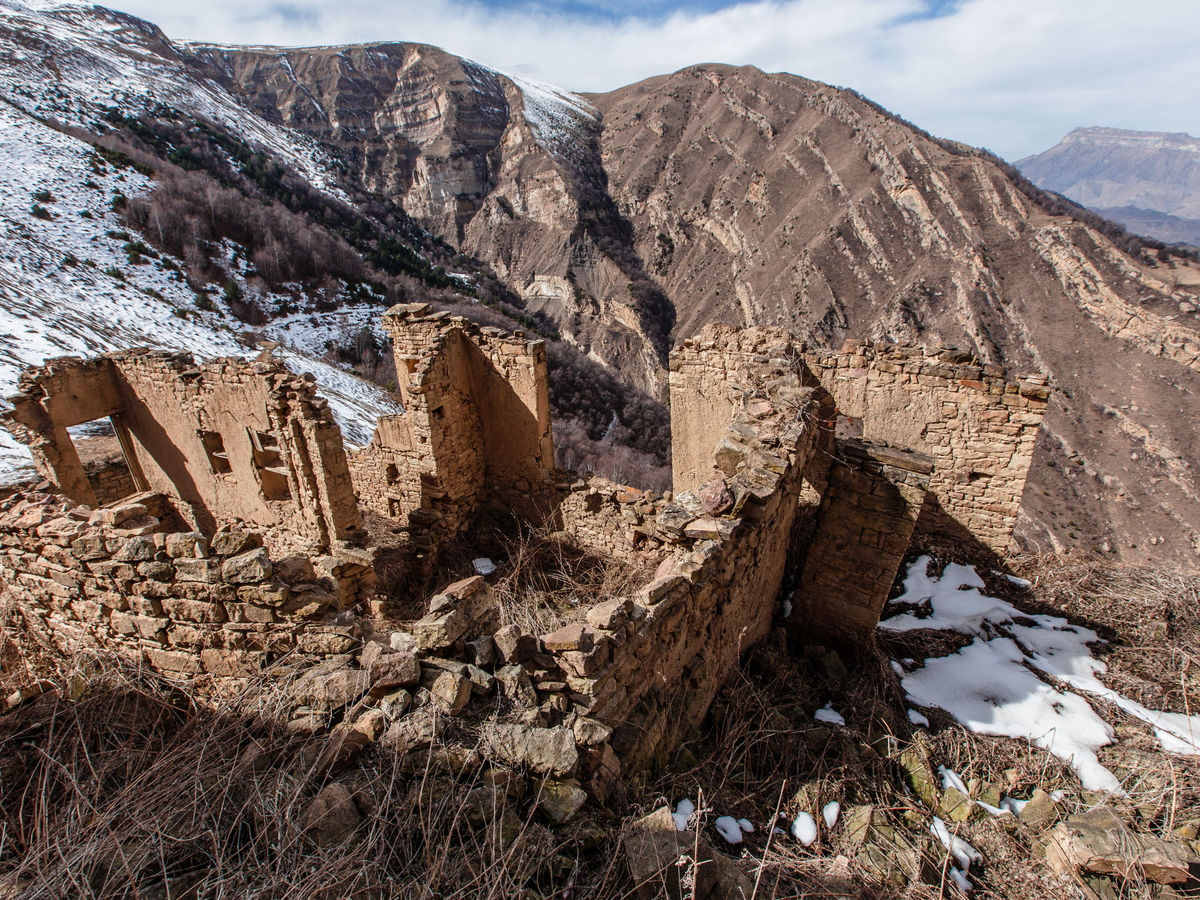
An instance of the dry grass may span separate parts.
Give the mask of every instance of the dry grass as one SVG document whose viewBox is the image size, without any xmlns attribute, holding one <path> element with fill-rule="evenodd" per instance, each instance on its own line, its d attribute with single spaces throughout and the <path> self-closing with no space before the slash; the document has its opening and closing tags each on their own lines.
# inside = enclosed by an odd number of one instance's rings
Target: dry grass
<svg viewBox="0 0 1200 900">
<path fill-rule="evenodd" d="M 337 779 L 349 789 L 363 818 L 348 840 L 322 845 L 304 825 L 309 804 L 328 780 L 313 768 L 323 740 L 289 733 L 267 719 L 237 714 L 234 703 L 222 708 L 203 707 L 178 688 L 144 671 L 82 659 L 57 675 L 55 691 L 0 717 L 0 898 L 204 898 L 208 897 L 333 898 L 491 898 L 561 896 L 566 884 L 575 883 L 575 897 L 620 897 L 625 873 L 614 865 L 613 829 L 580 827 L 552 832 L 534 819 L 534 798 L 490 790 L 486 766 L 455 771 L 436 762 L 454 755 L 431 752 L 414 768 L 413 759 L 378 749 Z"/>
<path fill-rule="evenodd" d="M 546 634 L 580 618 L 589 606 L 607 597 L 631 595 L 652 577 L 652 568 L 592 552 L 574 543 L 567 533 L 513 522 L 508 529 L 492 528 L 478 529 L 457 539 L 442 551 L 433 572 L 420 583 L 410 581 L 393 595 L 396 619 L 419 618 L 428 608 L 430 598 L 448 584 L 475 574 L 472 562 L 477 557 L 490 558 L 498 569 L 488 580 L 500 610 L 501 625 L 516 624 L 530 634 Z"/>
<path fill-rule="evenodd" d="M 916 801 L 897 762 L 897 749 L 915 739 L 896 678 L 884 656 L 865 653 L 843 672 L 818 650 L 788 653 L 778 643 L 758 650 L 718 698 L 704 727 L 656 777 L 630 775 L 621 814 L 599 811 L 554 831 L 541 824 L 534 797 L 492 791 L 487 767 L 450 772 L 432 752 L 417 762 L 375 749 L 339 780 L 352 791 L 363 820 L 345 843 L 321 846 L 303 829 L 304 812 L 325 781 L 311 770 L 321 740 L 292 735 L 271 722 L 270 707 L 237 697 L 215 711 L 146 673 L 77 660 L 63 668 L 10 624 L 0 677 L 7 687 L 50 677 L 57 691 L 0 717 L 0 897 L 424 897 L 619 898 L 633 896 L 619 841 L 622 822 L 688 795 L 698 804 L 701 832 L 757 882 L 757 898 L 951 896 L 943 847 L 928 836 L 929 811 Z M 1113 686 L 1144 684 L 1144 694 L 1194 709 L 1197 624 L 1196 581 L 1159 573 L 1102 568 L 1087 560 L 1021 558 L 1011 568 L 1037 583 L 1029 593 L 989 575 L 989 589 L 1030 609 L 1056 609 L 1105 631 Z M 614 579 L 641 577 L 607 561 L 590 560 L 549 534 L 535 533 L 510 542 L 497 585 L 510 619 L 544 632 L 577 606 L 568 598 L 593 599 Z M 952 767 L 967 782 L 1002 784 L 1014 796 L 1027 797 L 1035 786 L 1065 789 L 1068 813 L 1091 802 L 1059 759 L 1019 741 L 975 735 L 937 715 L 924 740 L 931 764 Z M 1103 762 L 1130 771 L 1128 802 L 1110 801 L 1136 829 L 1165 836 L 1200 810 L 1200 775 L 1195 764 L 1162 756 L 1146 728 L 1125 722 Z M 1052 875 L 1037 859 L 1038 832 L 1014 822 L 985 817 L 954 827 L 987 857 L 976 877 L 976 898 L 1075 898 L 1076 886 Z M 874 864 L 847 827 L 846 812 L 863 804 L 874 808 L 873 824 L 893 829 L 908 852 Z M 842 804 L 843 820 L 808 849 L 771 829 L 834 799 Z M 726 848 L 711 823 L 722 814 L 749 818 L 758 827 L 741 848 Z M 814 723 L 813 711 L 829 701 L 848 719 L 844 729 Z M 1155 891 L 1130 882 L 1120 896 L 1149 899 Z M 1144 657 L 1179 662 L 1157 669 L 1141 662 Z M 541 612 L 548 598 L 565 606 L 563 612 Z"/>
</svg>

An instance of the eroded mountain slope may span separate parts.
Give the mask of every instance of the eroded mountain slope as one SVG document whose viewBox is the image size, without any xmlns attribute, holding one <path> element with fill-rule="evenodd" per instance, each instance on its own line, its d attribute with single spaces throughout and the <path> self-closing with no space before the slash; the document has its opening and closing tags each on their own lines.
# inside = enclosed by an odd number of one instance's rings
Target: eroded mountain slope
<svg viewBox="0 0 1200 900">
<path fill-rule="evenodd" d="M 550 315 L 563 337 L 637 386 L 662 391 L 664 349 L 709 321 L 784 324 L 818 344 L 837 345 L 848 336 L 957 345 L 1010 368 L 1043 370 L 1060 386 L 1027 494 L 1025 536 L 1034 542 L 1102 548 L 1135 558 L 1156 557 L 1194 565 L 1200 548 L 1200 451 L 1195 442 L 1198 379 L 1197 270 L 1183 261 L 1135 259 L 1083 223 L 1039 209 L 1008 169 L 984 153 L 933 138 L 854 94 L 794 76 L 705 64 L 587 99 L 510 77 L 427 46 L 412 43 L 286 50 L 173 44 L 149 24 L 97 9 L 32 13 L 5 0 L 0 40 L 11 102 L 86 127 L 104 103 L 114 103 L 125 117 L 152 116 L 164 100 L 176 114 L 217 122 L 266 147 L 323 190 L 351 205 L 375 196 L 399 205 L 422 227 L 497 274 L 531 311 Z"/>
</svg>

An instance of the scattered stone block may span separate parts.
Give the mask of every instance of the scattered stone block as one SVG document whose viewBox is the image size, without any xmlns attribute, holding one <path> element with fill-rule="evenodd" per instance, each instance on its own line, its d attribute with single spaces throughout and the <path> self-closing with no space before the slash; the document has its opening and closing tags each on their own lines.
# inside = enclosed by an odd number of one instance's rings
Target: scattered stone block
<svg viewBox="0 0 1200 900">
<path fill-rule="evenodd" d="M 1046 836 L 1046 859 L 1051 868 L 1060 873 L 1068 874 L 1076 870 L 1094 874 L 1115 876 L 1127 879 L 1143 877 L 1147 880 L 1166 885 L 1181 884 L 1188 880 L 1190 866 L 1200 863 L 1200 859 L 1183 843 L 1166 841 L 1153 835 L 1134 832 L 1120 820 L 1111 808 L 1097 807 L 1067 819 L 1053 828 Z"/>
</svg>

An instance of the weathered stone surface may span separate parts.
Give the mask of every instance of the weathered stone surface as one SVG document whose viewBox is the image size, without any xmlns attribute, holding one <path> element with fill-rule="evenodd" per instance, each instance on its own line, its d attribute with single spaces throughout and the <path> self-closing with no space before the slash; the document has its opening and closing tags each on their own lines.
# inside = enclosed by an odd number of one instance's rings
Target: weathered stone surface
<svg viewBox="0 0 1200 900">
<path fill-rule="evenodd" d="M 516 625 L 508 625 L 498 630 L 493 637 L 501 660 L 507 663 L 519 663 L 530 659 L 540 652 L 540 646 L 538 640 L 535 636 L 525 633 Z"/>
<path fill-rule="evenodd" d="M 452 645 L 466 634 L 470 623 L 461 610 L 456 607 L 445 612 L 423 618 L 411 624 L 410 629 L 419 649 L 426 651 L 443 649 Z"/>
<path fill-rule="evenodd" d="M 210 544 L 210 550 L 218 556 L 229 557 L 240 555 L 262 545 L 261 537 L 255 533 L 239 529 L 219 530 L 213 537 Z"/>
<path fill-rule="evenodd" d="M 556 824 L 563 825 L 572 820 L 587 801 L 587 794 L 576 782 L 568 781 L 548 780 L 542 786 L 537 799 L 539 810 Z"/>
<path fill-rule="evenodd" d="M 591 649 L 594 644 L 594 634 L 586 625 L 576 622 L 563 627 L 553 633 L 542 636 L 541 642 L 547 651 L 552 652 L 573 651 L 577 650 L 586 651 Z"/>
<path fill-rule="evenodd" d="M 578 753 L 572 731 L 564 727 L 542 728 L 516 724 L 494 723 L 485 728 L 484 741 L 487 748 L 494 757 L 508 764 L 523 767 L 535 773 L 562 777 L 571 774 L 578 764 Z"/>
<path fill-rule="evenodd" d="M 420 663 L 413 653 L 388 652 L 377 655 L 367 666 L 371 686 L 370 691 L 372 695 L 379 696 L 391 693 L 401 687 L 410 687 L 419 683 L 421 674 Z"/>
<path fill-rule="evenodd" d="M 627 620 L 632 607 L 632 601 L 627 598 L 617 598 L 600 602 L 589 608 L 586 613 L 588 624 L 597 629 L 604 630 L 613 630 L 623 624 Z"/>
<path fill-rule="evenodd" d="M 152 560 L 158 555 L 158 549 L 152 537 L 147 535 L 129 538 L 114 555 L 113 559 L 124 562 L 136 562 Z"/>
<path fill-rule="evenodd" d="M 221 566 L 219 560 L 192 558 L 179 558 L 174 561 L 177 580 L 182 581 L 209 583 L 214 583 L 220 580 Z"/>
<path fill-rule="evenodd" d="M 168 556 L 174 559 L 183 557 L 188 558 L 202 558 L 208 556 L 208 541 L 203 535 L 197 532 L 168 533 L 165 540 L 165 550 Z"/>
<path fill-rule="evenodd" d="M 361 820 L 361 815 L 349 790 L 342 784 L 334 782 L 322 789 L 306 808 L 302 821 L 303 830 L 321 846 L 330 846 L 342 843 L 351 835 Z"/>
<path fill-rule="evenodd" d="M 257 548 L 229 558 L 225 560 L 222 566 L 222 579 L 231 584 L 251 584 L 269 580 L 273 573 L 273 566 L 265 548 Z"/>
<path fill-rule="evenodd" d="M 530 708 L 536 707 L 538 703 L 537 695 L 530 678 L 521 666 L 516 664 L 511 664 L 497 671 L 496 678 L 506 699 L 519 706 Z"/>
<path fill-rule="evenodd" d="M 434 680 L 430 688 L 430 692 L 434 699 L 449 715 L 456 716 L 462 713 L 471 697 L 472 687 L 472 682 L 465 676 L 443 670 Z"/>
<path fill-rule="evenodd" d="M 709 516 L 721 515 L 733 506 L 734 499 L 724 479 L 715 479 L 702 485 L 697 489 L 696 493 L 701 503 L 704 513 Z"/>
<path fill-rule="evenodd" d="M 1183 843 L 1165 841 L 1153 835 L 1134 832 L 1121 821 L 1113 810 L 1106 807 L 1097 807 L 1067 819 L 1053 828 L 1046 836 L 1046 860 L 1052 868 L 1064 874 L 1075 870 L 1130 879 L 1141 877 L 1160 884 L 1182 884 L 1189 879 L 1189 867 L 1200 862 L 1199 858 Z"/>
</svg>

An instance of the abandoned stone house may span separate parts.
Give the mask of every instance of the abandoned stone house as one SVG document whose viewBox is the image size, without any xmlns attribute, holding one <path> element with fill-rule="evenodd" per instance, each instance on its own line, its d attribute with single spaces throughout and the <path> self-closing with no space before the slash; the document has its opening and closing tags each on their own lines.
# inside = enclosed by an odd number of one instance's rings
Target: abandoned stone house
<svg viewBox="0 0 1200 900">
<path fill-rule="evenodd" d="M 295 676 L 295 716 L 391 736 L 408 747 L 429 739 L 420 716 L 470 715 L 473 697 L 503 695 L 511 711 L 497 717 L 492 699 L 486 733 L 497 758 L 532 768 L 602 802 L 620 770 L 652 761 L 696 726 L 742 655 L 779 624 L 784 590 L 791 595 L 790 632 L 809 642 L 869 640 L 913 535 L 963 541 L 1002 554 L 1010 541 L 1049 390 L 1043 377 L 1014 379 L 957 351 L 850 343 L 838 353 L 811 350 L 781 329 L 710 326 L 675 349 L 670 358 L 673 489 L 666 497 L 554 469 L 545 344 L 414 304 L 391 308 L 383 319 L 394 346 L 403 412 L 382 418 L 368 447 L 348 450 L 311 377 L 293 375 L 272 359 L 196 362 L 184 355 L 133 349 L 92 359 L 56 359 L 24 374 L 3 424 L 29 447 L 47 485 L 0 501 L 0 579 L 6 599 L 66 652 L 105 647 L 216 693 L 285 669 Z M 376 553 L 364 521 L 390 525 L 410 558 L 428 560 L 482 517 L 500 512 L 549 527 L 586 550 L 642 564 L 655 575 L 632 595 L 599 598 L 553 634 L 531 635 L 502 620 L 485 578 L 477 576 L 445 587 L 416 621 L 394 622 L 374 599 Z M 129 475 L 114 481 L 85 470 L 67 429 L 102 417 L 112 421 Z M 543 737 L 562 749 L 549 764 L 522 752 Z M 837 437 L 839 415 L 854 423 L 855 437 Z M 382 701 L 406 691 L 424 701 L 413 705 Z"/>
</svg>

